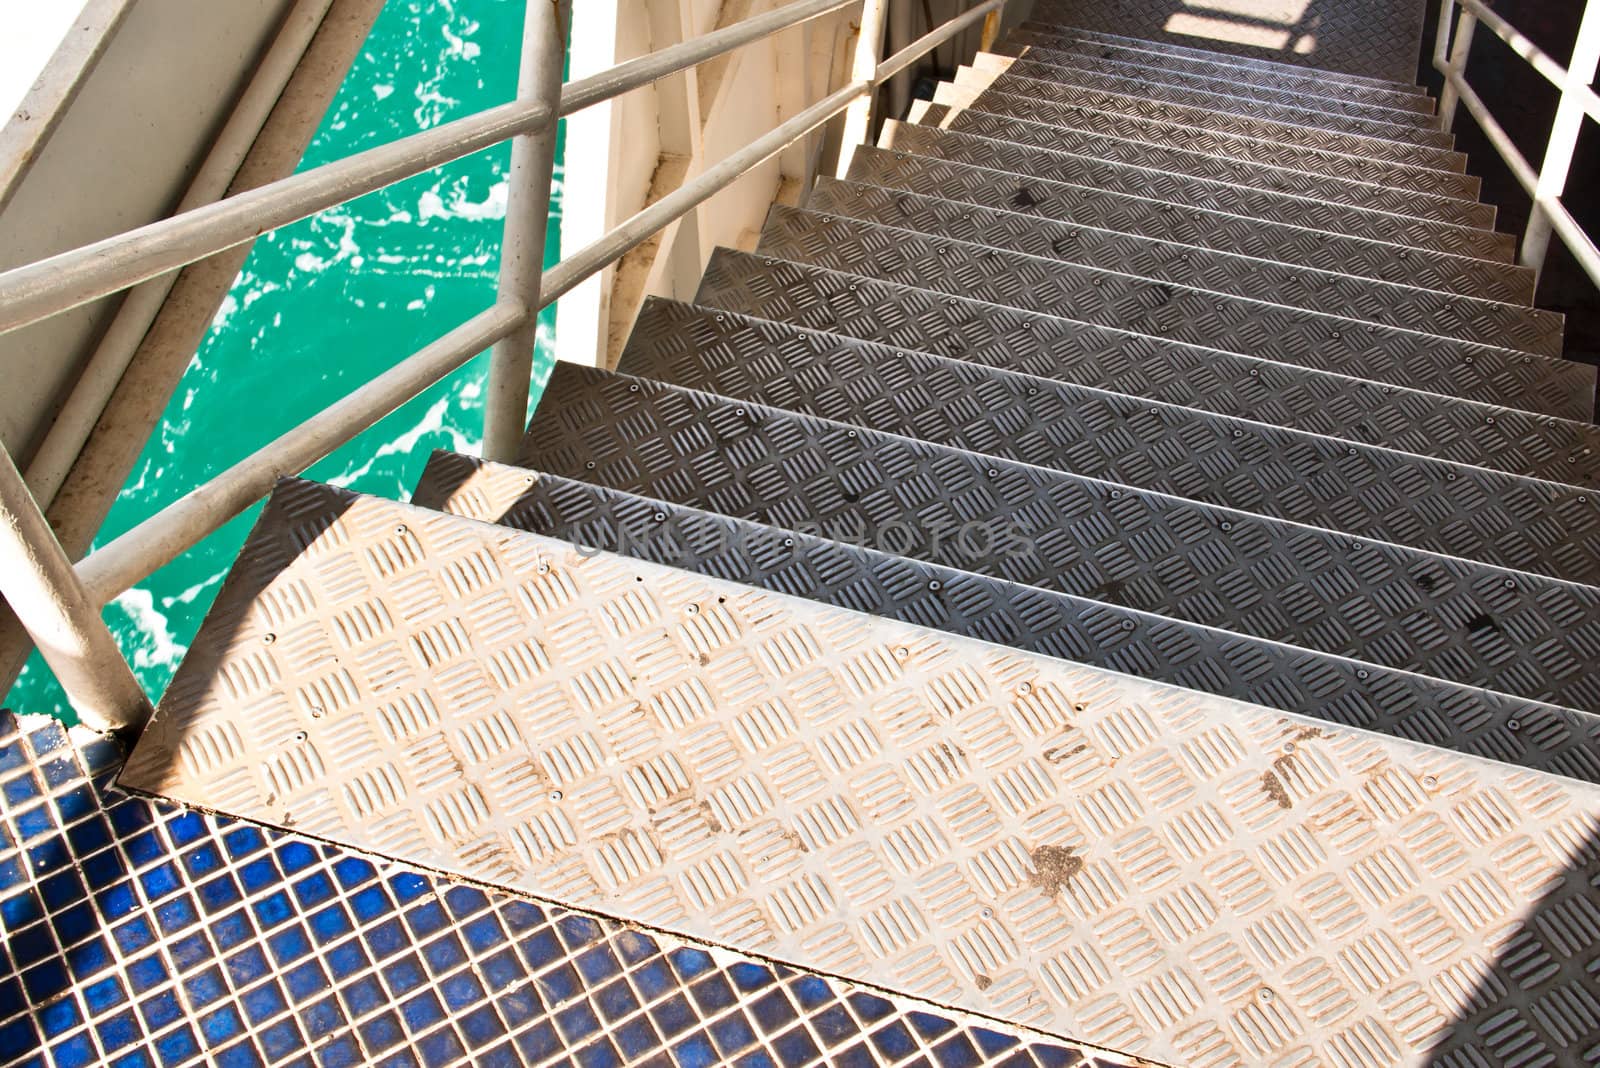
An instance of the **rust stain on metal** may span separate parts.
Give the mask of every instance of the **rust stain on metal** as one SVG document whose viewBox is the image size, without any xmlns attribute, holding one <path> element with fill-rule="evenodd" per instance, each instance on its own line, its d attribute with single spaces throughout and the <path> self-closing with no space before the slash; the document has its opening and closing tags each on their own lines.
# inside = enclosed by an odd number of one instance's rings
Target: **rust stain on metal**
<svg viewBox="0 0 1600 1068">
<path fill-rule="evenodd" d="M 1031 856 L 1035 870 L 1030 879 L 1030 884 L 1039 888 L 1046 897 L 1055 897 L 1070 879 L 1083 869 L 1083 859 L 1075 855 L 1070 847 L 1043 845 L 1033 850 Z"/>
</svg>

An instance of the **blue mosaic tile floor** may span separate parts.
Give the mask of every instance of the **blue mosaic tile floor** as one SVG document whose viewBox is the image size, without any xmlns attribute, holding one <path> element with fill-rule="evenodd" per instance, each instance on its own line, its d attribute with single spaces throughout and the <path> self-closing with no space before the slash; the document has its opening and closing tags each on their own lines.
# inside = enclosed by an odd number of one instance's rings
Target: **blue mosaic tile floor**
<svg viewBox="0 0 1600 1068">
<path fill-rule="evenodd" d="M 1023 1066 L 1119 1065 L 1122 1060 L 1014 1034 L 785 968 L 701 949 L 610 923 L 351 855 L 327 846 L 123 794 L 109 785 L 122 756 L 112 743 L 81 733 L 70 735 L 53 719 L 0 714 L 0 1065 L 361 1064 L 567 1064 L 590 1068 L 647 1064 Z"/>
</svg>

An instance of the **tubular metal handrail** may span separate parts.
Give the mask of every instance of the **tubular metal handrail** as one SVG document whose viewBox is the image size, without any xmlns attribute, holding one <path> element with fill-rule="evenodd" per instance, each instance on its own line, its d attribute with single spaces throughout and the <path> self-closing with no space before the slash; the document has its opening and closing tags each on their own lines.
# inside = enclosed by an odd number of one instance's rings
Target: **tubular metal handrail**
<svg viewBox="0 0 1600 1068">
<path fill-rule="evenodd" d="M 528 338 L 539 311 L 767 159 L 871 95 L 879 85 L 977 20 L 1003 11 L 1008 0 L 984 0 L 882 61 L 879 34 L 860 35 L 852 81 L 697 176 L 547 271 L 528 244 L 542 245 L 542 231 L 515 221 L 517 210 L 546 212 L 551 164 L 534 146 L 553 135 L 557 119 L 804 22 L 861 4 L 861 27 L 881 25 L 886 0 L 802 0 L 563 86 L 549 84 L 550 34 L 565 33 L 570 2 L 531 0 L 517 100 L 0 275 L 0 334 L 157 278 L 316 213 L 509 139 L 529 147 L 513 159 L 534 161 L 513 170 L 503 261 L 518 256 L 516 284 L 503 285 L 496 304 L 395 365 L 69 568 L 41 510 L 19 477 L 0 481 L 0 530 L 7 561 L 1 591 L 11 600 L 85 723 L 101 731 L 139 727 L 151 711 L 126 662 L 118 654 L 98 610 L 267 494 L 277 479 L 302 470 L 493 345 L 491 373 L 505 388 L 487 393 L 486 424 L 521 428 L 527 407 L 526 358 L 507 339 Z M 486 455 L 507 460 L 511 439 L 501 430 L 495 455 L 486 434 Z"/>
<path fill-rule="evenodd" d="M 1541 273 L 1552 234 L 1558 235 L 1592 280 L 1600 286 L 1600 250 L 1562 202 L 1578 138 L 1585 116 L 1600 121 L 1600 97 L 1592 88 L 1600 58 L 1600 4 L 1586 3 L 1569 66 L 1562 66 L 1481 0 L 1442 0 L 1432 64 L 1446 79 L 1439 106 L 1439 125 L 1444 132 L 1452 129 L 1458 104 L 1465 106 L 1534 203 L 1518 254 L 1519 263 Z M 1561 93 L 1543 161 L 1536 170 L 1465 77 L 1476 28 L 1481 22 Z"/>
</svg>

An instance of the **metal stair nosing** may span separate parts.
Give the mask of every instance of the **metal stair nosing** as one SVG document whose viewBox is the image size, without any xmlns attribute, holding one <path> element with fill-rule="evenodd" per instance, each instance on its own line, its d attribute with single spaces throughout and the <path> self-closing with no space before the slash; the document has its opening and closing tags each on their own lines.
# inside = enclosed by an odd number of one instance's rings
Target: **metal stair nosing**
<svg viewBox="0 0 1600 1068">
<path fill-rule="evenodd" d="M 1287 76 L 1256 77 L 1255 73 L 1226 61 L 1232 57 L 1221 55 L 1208 58 L 1179 56 L 1129 44 L 1118 44 L 1019 30 L 991 46 L 991 51 L 1002 56 L 1027 59 L 1052 65 L 1085 57 L 1163 73 L 1171 72 L 1241 85 L 1268 92 L 1294 93 L 1354 101 L 1372 107 L 1396 110 L 1433 119 L 1437 104 L 1432 97 L 1417 91 L 1410 92 L 1329 82 L 1310 70 Z"/>
<path fill-rule="evenodd" d="M 1111 327 L 1306 366 L 1332 369 L 1351 376 L 1402 387 L 1425 381 L 1453 395 L 1521 408 L 1532 412 L 1584 419 L 1592 410 L 1597 368 L 1572 361 L 1467 342 L 1434 338 L 1396 328 L 1350 320 L 1040 259 L 835 215 L 776 206 L 769 213 L 756 252 L 768 255 Z"/>
<path fill-rule="evenodd" d="M 913 110 L 914 123 L 1024 146 L 1082 156 L 1220 182 L 1235 182 L 1254 189 L 1411 217 L 1432 222 L 1491 230 L 1497 213 L 1494 205 L 1244 160 L 1167 143 L 1154 143 L 1052 125 L 968 108 L 955 109 L 933 104 L 922 111 Z"/>
<path fill-rule="evenodd" d="M 1597 716 L 1316 652 L 883 552 L 876 549 L 453 453 L 434 452 L 416 487 L 413 504 L 877 616 L 1388 735 L 1582 781 L 1600 782 L 1600 720 Z"/>
<path fill-rule="evenodd" d="M 1417 110 L 1406 110 L 1335 96 L 1257 86 L 1234 79 L 1210 77 L 1097 56 L 1044 51 L 1018 56 L 995 51 L 978 51 L 970 62 L 978 69 L 1012 73 L 1039 80 L 1054 80 L 1110 89 L 1115 86 L 1146 87 L 1159 92 L 1194 93 L 1196 100 L 1219 98 L 1281 107 L 1286 115 L 1300 115 L 1300 121 L 1327 122 L 1338 128 L 1340 121 L 1371 125 L 1347 127 L 1351 132 L 1391 131 L 1392 138 L 1444 148 L 1454 148 L 1455 135 L 1439 130 L 1433 116 Z"/>
<path fill-rule="evenodd" d="M 1355 155 L 1221 130 L 1153 119 L 1093 107 L 1059 104 L 991 89 L 976 91 L 969 87 L 942 81 L 934 91 L 933 103 L 950 108 L 969 109 L 1039 124 L 1051 130 L 1098 134 L 1155 146 L 1170 146 L 1234 160 L 1368 184 L 1378 185 L 1470 204 L 1478 202 L 1482 183 L 1478 176 Z M 1213 118 L 1212 125 L 1232 125 Z"/>
<path fill-rule="evenodd" d="M 1284 63 L 1235 53 L 1127 36 L 1086 28 L 1076 24 L 1055 22 L 1030 16 L 1011 35 L 1041 35 L 1054 38 L 1062 37 L 1134 47 L 1165 54 L 1223 63 L 1265 79 L 1310 76 L 1327 84 L 1347 86 L 1351 91 L 1373 90 L 1416 96 L 1426 95 L 1426 89 L 1413 83 L 1297 64 Z"/>
<path fill-rule="evenodd" d="M 1557 357 L 1562 353 L 1565 316 L 1557 312 L 1332 272 L 1291 261 L 1275 261 L 1209 249 L 1134 232 L 1118 232 L 1083 224 L 1057 222 L 987 204 L 970 204 L 923 193 L 823 177 L 813 188 L 805 208 L 1010 252 L 1149 279 L 1344 319 L 1404 329 L 1411 333 Z"/>
<path fill-rule="evenodd" d="M 872 1063 L 914 1068 L 947 1058 L 962 1068 L 1145 1065 L 1098 1048 L 1073 1045 L 922 1001 L 861 991 L 837 980 L 428 872 L 308 837 L 132 793 L 114 784 L 124 756 L 116 742 L 46 716 L 0 712 L 0 855 L 0 1061 L 8 1068 L 102 1064 L 133 1066 L 312 1064 L 333 1068 L 367 1065 L 656 1064 L 685 1059 L 795 1063 L 817 1054 L 839 1064 Z"/>
<path fill-rule="evenodd" d="M 1587 421 L 1542 417 L 1505 407 L 1366 381 L 1338 374 L 1129 333 L 798 263 L 722 248 L 713 250 L 695 298 L 699 304 L 864 340 L 931 353 L 1359 443 L 1382 444 L 1418 455 L 1593 489 L 1600 488 L 1600 428 Z"/>
<path fill-rule="evenodd" d="M 993 169 L 1019 176 L 1121 190 L 1167 202 L 1228 212 L 1237 216 L 1483 260 L 1501 266 L 1512 265 L 1516 240 L 1510 235 L 1478 227 L 1433 220 L 1264 188 L 1239 180 L 1220 180 L 1147 165 L 1082 155 L 928 125 L 890 120 L 884 124 L 878 147 L 905 156 L 921 156 Z"/>
<path fill-rule="evenodd" d="M 1087 84 L 1088 79 L 1039 79 L 1014 70 L 995 72 L 962 65 L 948 84 L 979 94 L 978 107 L 985 93 L 1022 98 L 1067 108 L 1081 108 L 1221 134 L 1429 170 L 1465 175 L 1467 156 L 1453 149 L 1422 143 L 1403 128 L 1374 132 L 1349 128 L 1353 121 L 1305 114 L 1283 115 L 1274 106 L 1212 94 L 1216 100 L 1185 101 L 1173 92 L 1138 84 L 1109 89 Z"/>
<path fill-rule="evenodd" d="M 1279 222 L 1168 202 L 1121 190 L 1015 175 L 1001 170 L 862 145 L 854 154 L 846 177 L 849 181 L 1022 214 L 1046 220 L 1203 248 L 1217 252 L 1531 308 L 1534 292 L 1532 269 L 1304 228 Z"/>
<path fill-rule="evenodd" d="M 619 372 L 802 414 L 1337 532 L 1600 588 L 1600 496 L 1583 489 L 1418 458 L 1377 446 L 1355 444 L 929 354 L 898 350 L 784 324 L 650 299 L 641 311 L 616 367 Z"/>
<path fill-rule="evenodd" d="M 1220 1030 L 1266 986 L 1308 1012 L 1299 976 L 1331 946 L 1354 948 L 1370 933 L 1395 947 L 1397 970 L 1356 982 L 1351 998 L 1413 991 L 1413 972 L 1517 986 L 1502 958 L 1507 939 L 1565 872 L 1588 862 L 1580 842 L 1600 816 L 1596 787 L 809 602 L 405 505 L 294 483 L 278 490 L 119 781 L 145 791 L 468 879 L 786 964 L 1186 1065 L 1237 1043 L 1241 1060 L 1295 1053 L 1346 1063 L 1346 1041 L 1379 1042 L 1419 1064 L 1463 1005 L 1428 984 L 1440 1024 L 1418 1031 L 1366 1017 L 1334 1029 L 1299 1024 L 1271 1037 Z M 1222 943 L 1244 948 L 1260 907 L 1321 924 L 1309 901 L 1326 901 L 1326 867 L 1274 865 L 1288 847 L 1328 849 L 1337 841 L 1342 865 L 1389 866 L 1403 847 L 1415 862 L 1404 898 L 1341 906 L 1361 919 L 1255 965 L 1245 991 L 1205 982 L 1175 1015 L 1134 1016 L 1149 964 L 1101 949 L 1098 934 L 1131 924 L 1130 896 L 1160 916 L 1189 916 L 1197 895 L 1214 905 L 1194 922 L 1162 926 L 1158 946 L 1169 967 L 1205 976 Z M 326 656 L 357 596 L 388 607 L 397 640 L 341 661 L 342 704 L 308 707 L 302 697 L 328 681 Z M 1442 914 L 1461 885 L 1487 891 L 1443 951 L 1405 939 L 1418 906 Z M 258 679 L 250 716 L 227 680 Z M 1575 992 L 1540 975 L 1532 984 L 1554 997 Z M 411 617 L 420 600 L 437 614 Z"/>
<path fill-rule="evenodd" d="M 1600 711 L 1600 678 L 1590 670 L 1600 652 L 1600 590 L 1268 519 L 655 382 L 558 363 L 524 439 L 518 465 L 774 525 L 852 538 L 903 555 L 1183 619 L 1570 708 Z M 985 526 L 1016 549 L 997 562 L 951 534 L 966 525 Z"/>
</svg>

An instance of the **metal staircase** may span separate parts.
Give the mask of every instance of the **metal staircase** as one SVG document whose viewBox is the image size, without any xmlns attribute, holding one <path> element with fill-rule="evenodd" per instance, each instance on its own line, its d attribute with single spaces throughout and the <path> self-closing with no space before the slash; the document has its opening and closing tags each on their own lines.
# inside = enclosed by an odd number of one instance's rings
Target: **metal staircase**
<svg viewBox="0 0 1600 1068">
<path fill-rule="evenodd" d="M 1076 28 L 1086 6 L 1046 5 L 791 208 L 774 206 L 754 252 L 717 249 L 694 301 L 647 300 L 616 370 L 557 366 L 512 464 L 435 453 L 409 505 L 293 480 L 280 484 L 118 782 L 151 802 L 110 789 L 116 755 L 27 721 L 0 723 L 1 862 L 75 883 L 84 901 L 141 900 L 161 918 L 162 948 L 118 914 L 70 967 L 86 978 L 51 1012 L 0 1011 L 0 1041 L 112 1057 L 120 1025 L 166 1064 L 220 1049 L 257 1061 L 579 1062 L 1527 1066 L 1600 1062 L 1600 455 L 1595 368 L 1562 359 L 1562 317 L 1532 307 L 1534 284 L 1419 89 L 1392 81 Z M 0 1007 L 49 989 L 68 912 L 46 893 L 0 901 L 13 941 Z M 167 997 L 188 1006 L 199 1035 L 160 1013 Z"/>
</svg>

